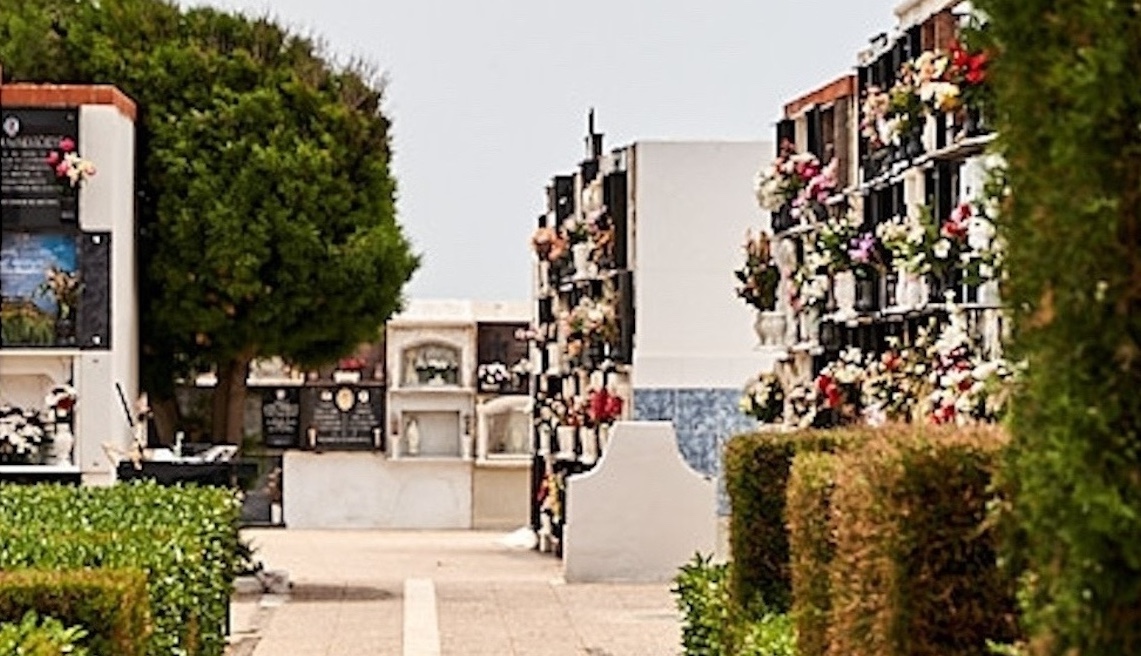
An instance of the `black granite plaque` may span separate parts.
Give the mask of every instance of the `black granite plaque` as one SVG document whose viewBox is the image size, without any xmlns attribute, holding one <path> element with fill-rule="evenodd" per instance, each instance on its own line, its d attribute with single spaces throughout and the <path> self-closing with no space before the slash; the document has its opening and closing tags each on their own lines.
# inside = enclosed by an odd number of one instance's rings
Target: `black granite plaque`
<svg viewBox="0 0 1141 656">
<path fill-rule="evenodd" d="M 298 446 L 301 433 L 301 411 L 300 394 L 298 388 L 275 388 L 263 390 L 262 411 L 262 433 L 266 447 L 285 448 Z"/>
<path fill-rule="evenodd" d="M 383 403 L 384 391 L 382 387 L 343 385 L 330 387 L 306 389 L 304 421 L 308 443 L 315 448 L 369 449 L 375 448 L 378 436 L 383 440 Z"/>
<path fill-rule="evenodd" d="M 73 109 L 2 109 L 0 113 L 0 223 L 6 229 L 29 228 L 54 228 L 63 225 L 75 225 L 78 221 L 78 190 L 65 181 L 61 182 L 48 162 L 49 154 L 60 149 L 61 142 L 67 138 L 79 144 L 78 112 Z"/>
<path fill-rule="evenodd" d="M 111 233 L 84 233 L 80 239 L 79 246 L 79 258 L 81 290 L 78 317 L 78 343 L 81 348 L 96 350 L 110 350 L 112 335 L 111 324 Z"/>
</svg>

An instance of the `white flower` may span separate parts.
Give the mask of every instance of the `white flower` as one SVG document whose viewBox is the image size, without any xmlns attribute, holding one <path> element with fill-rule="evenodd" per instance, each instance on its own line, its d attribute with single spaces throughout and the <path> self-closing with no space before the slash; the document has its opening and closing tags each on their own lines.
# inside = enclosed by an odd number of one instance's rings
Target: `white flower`
<svg viewBox="0 0 1141 656">
<path fill-rule="evenodd" d="M 940 259 L 946 259 L 949 255 L 951 248 L 950 241 L 944 238 L 937 241 L 933 248 L 933 251 L 936 257 Z"/>
</svg>

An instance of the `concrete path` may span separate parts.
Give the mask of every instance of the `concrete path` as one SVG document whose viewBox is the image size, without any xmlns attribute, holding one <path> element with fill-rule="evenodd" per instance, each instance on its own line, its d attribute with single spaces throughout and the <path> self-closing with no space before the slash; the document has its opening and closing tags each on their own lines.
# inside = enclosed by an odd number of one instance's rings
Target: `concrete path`
<svg viewBox="0 0 1141 656">
<path fill-rule="evenodd" d="M 257 595 L 236 598 L 233 612 L 234 656 L 511 656 L 666 656 L 680 653 L 680 624 L 669 585 L 563 584 L 559 560 L 550 555 L 512 549 L 498 543 L 503 533 L 477 532 L 310 531 L 265 529 L 244 531 L 269 569 L 287 569 L 294 588 L 289 596 Z"/>
</svg>

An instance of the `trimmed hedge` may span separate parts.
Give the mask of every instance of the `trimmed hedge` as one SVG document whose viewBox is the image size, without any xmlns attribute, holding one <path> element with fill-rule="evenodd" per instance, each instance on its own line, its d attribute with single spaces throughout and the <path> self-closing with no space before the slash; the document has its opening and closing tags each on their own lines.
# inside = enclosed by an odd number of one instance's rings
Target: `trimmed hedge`
<svg viewBox="0 0 1141 656">
<path fill-rule="evenodd" d="M 163 487 L 147 481 L 104 488 L 79 488 L 59 486 L 0 486 L 0 569 L 73 570 L 87 568 L 136 568 L 147 572 L 147 591 L 154 627 L 146 648 L 147 656 L 221 656 L 225 646 L 225 628 L 233 579 L 238 566 L 238 501 L 231 491 L 217 488 Z"/>
<path fill-rule="evenodd" d="M 789 570 L 789 540 L 786 522 L 786 494 L 793 458 L 799 452 L 827 452 L 854 439 L 864 439 L 862 433 L 846 430 L 746 434 L 734 437 L 727 443 L 724 457 L 726 489 L 731 502 L 730 540 L 733 563 L 730 575 L 730 588 L 737 604 L 743 608 L 766 608 L 786 612 L 791 606 L 791 582 Z"/>
<path fill-rule="evenodd" d="M 787 509 L 793 597 L 791 614 L 796 626 L 798 653 L 802 656 L 824 656 L 828 647 L 828 619 L 831 608 L 829 570 L 835 548 L 830 521 L 830 501 L 834 486 L 834 471 L 838 455 L 808 452 L 797 455 L 792 465 L 787 494 Z"/>
<path fill-rule="evenodd" d="M 0 573 L 0 622 L 17 622 L 31 611 L 51 616 L 66 624 L 82 626 L 88 637 L 81 642 L 95 656 L 142 656 L 151 631 L 145 574 L 137 570 L 109 570 L 99 569 L 56 572 L 35 570 Z"/>
<path fill-rule="evenodd" d="M 9 656 L 60 656 L 64 654 L 71 656 L 88 656 L 90 652 L 78 643 L 86 634 L 79 626 L 65 627 L 63 623 L 52 617 L 41 618 L 35 611 L 29 611 L 20 618 L 10 622 L 0 623 L 0 653 Z"/>
<path fill-rule="evenodd" d="M 1018 636 L 1013 580 L 998 569 L 994 531 L 987 523 L 992 478 L 1006 440 L 998 428 L 938 428 L 913 425 L 868 431 L 869 439 L 859 450 L 836 456 L 830 517 L 835 544 L 829 568 L 830 602 L 826 653 L 832 656 L 976 656 L 987 653 L 987 642 L 1011 642 Z M 819 591 L 809 589 L 806 605 L 814 602 Z M 796 506 L 807 510 L 813 504 L 804 502 Z"/>
</svg>

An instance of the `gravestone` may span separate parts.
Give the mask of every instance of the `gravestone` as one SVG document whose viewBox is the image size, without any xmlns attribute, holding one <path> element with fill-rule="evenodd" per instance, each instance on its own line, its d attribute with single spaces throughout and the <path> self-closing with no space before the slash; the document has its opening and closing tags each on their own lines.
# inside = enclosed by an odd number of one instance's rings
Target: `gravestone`
<svg viewBox="0 0 1141 656">
<path fill-rule="evenodd" d="M 263 390 L 262 409 L 262 432 L 266 447 L 285 448 L 298 446 L 301 434 L 301 412 L 300 393 L 297 388 L 281 387 Z"/>
<path fill-rule="evenodd" d="M 589 472 L 569 477 L 567 483 L 567 517 L 564 529 L 564 559 L 565 577 L 568 582 L 670 582 L 695 553 L 711 554 L 715 551 L 717 526 L 716 488 L 714 482 L 691 469 L 679 453 L 672 424 L 668 422 L 617 422 L 613 428 L 608 448 L 597 466 Z"/>
<path fill-rule="evenodd" d="M 314 448 L 355 449 L 371 449 L 384 447 L 376 441 L 383 438 L 384 388 L 377 386 L 339 385 L 330 387 L 310 388 L 305 390 L 306 397 L 303 401 L 303 413 L 302 420 L 310 446 Z"/>
</svg>

